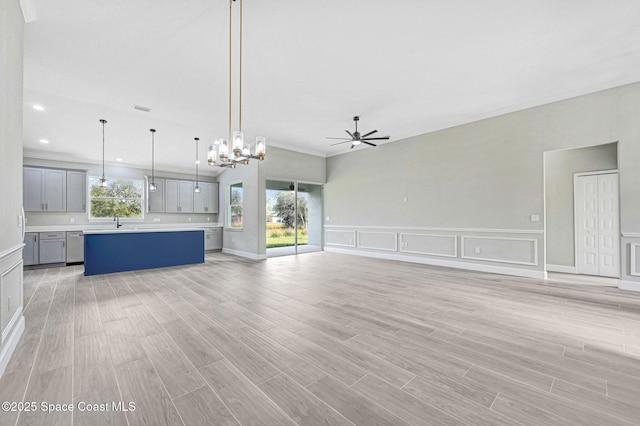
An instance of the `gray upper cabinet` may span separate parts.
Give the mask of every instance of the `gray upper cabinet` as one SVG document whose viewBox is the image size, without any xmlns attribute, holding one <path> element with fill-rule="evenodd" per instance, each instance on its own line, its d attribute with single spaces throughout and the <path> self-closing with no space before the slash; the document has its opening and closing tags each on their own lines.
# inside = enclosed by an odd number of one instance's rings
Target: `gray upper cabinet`
<svg viewBox="0 0 640 426">
<path fill-rule="evenodd" d="M 26 211 L 48 211 L 57 212 L 66 211 L 66 171 L 57 169 L 46 169 L 25 167 L 23 170 L 23 204 Z"/>
<path fill-rule="evenodd" d="M 168 213 L 193 213 L 193 197 L 194 181 L 189 181 L 175 180 L 165 179 L 165 211 Z"/>
<path fill-rule="evenodd" d="M 156 178 L 155 181 L 156 187 L 156 191 L 148 191 L 148 212 L 160 213 L 165 212 L 165 180 Z"/>
<path fill-rule="evenodd" d="M 179 197 L 179 189 L 180 185 L 178 180 L 170 180 L 168 178 L 165 182 L 165 211 L 168 213 L 175 213 L 180 212 Z"/>
<path fill-rule="evenodd" d="M 180 206 L 180 212 L 185 213 L 193 213 L 194 193 L 194 187 L 195 185 L 193 181 L 180 181 L 180 192 L 179 196 Z"/>
<path fill-rule="evenodd" d="M 25 211 L 44 211 L 44 203 L 43 199 L 44 187 L 44 169 L 28 168 L 23 168 L 23 206 Z"/>
<path fill-rule="evenodd" d="M 194 213 L 218 213 L 218 183 L 204 182 L 200 182 L 199 185 L 201 188 L 200 194 L 194 194 Z"/>
<path fill-rule="evenodd" d="M 67 173 L 67 186 L 66 190 L 67 194 L 67 212 L 86 212 L 86 184 L 87 182 L 86 173 L 81 171 L 73 171 L 69 170 Z"/>
</svg>

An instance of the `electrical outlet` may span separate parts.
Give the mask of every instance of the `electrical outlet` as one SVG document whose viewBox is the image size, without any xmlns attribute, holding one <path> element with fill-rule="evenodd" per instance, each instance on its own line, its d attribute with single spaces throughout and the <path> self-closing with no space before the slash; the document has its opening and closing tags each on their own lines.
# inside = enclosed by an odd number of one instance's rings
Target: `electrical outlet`
<svg viewBox="0 0 640 426">
<path fill-rule="evenodd" d="M 154 218 L 153 221 L 156 222 L 160 222 L 160 218 Z"/>
<path fill-rule="evenodd" d="M 482 253 L 481 252 L 481 249 L 478 247 L 475 248 L 475 253 L 478 254 Z"/>
<path fill-rule="evenodd" d="M 70 223 L 75 223 L 75 219 L 74 217 L 70 217 L 69 219 Z"/>
<path fill-rule="evenodd" d="M 408 201 L 408 197 L 406 196 L 403 197 L 403 202 L 407 202 Z"/>
<path fill-rule="evenodd" d="M 19 215 L 18 218 L 18 227 L 22 228 L 20 227 L 24 226 L 22 225 L 23 219 L 22 215 Z"/>
<path fill-rule="evenodd" d="M 530 221 L 533 222 L 540 222 L 540 215 L 536 215 L 538 214 L 534 215 L 530 215 Z"/>
<path fill-rule="evenodd" d="M 188 222 L 191 222 L 192 220 L 190 216 L 188 219 Z"/>
<path fill-rule="evenodd" d="M 327 215 L 325 220 L 327 221 L 330 221 L 330 217 L 328 216 Z"/>
<path fill-rule="evenodd" d="M 207 218 L 208 223 L 211 219 L 210 217 L 207 217 Z"/>
</svg>

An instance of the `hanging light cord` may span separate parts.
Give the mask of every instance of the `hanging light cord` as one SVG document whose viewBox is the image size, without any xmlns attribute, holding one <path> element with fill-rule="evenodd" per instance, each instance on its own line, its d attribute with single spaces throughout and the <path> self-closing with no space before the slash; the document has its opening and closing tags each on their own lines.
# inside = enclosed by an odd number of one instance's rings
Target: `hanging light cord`
<svg viewBox="0 0 640 426">
<path fill-rule="evenodd" d="M 231 141 L 232 131 L 232 113 L 231 115 L 232 107 L 232 4 L 234 0 L 230 0 L 229 3 L 229 96 L 228 103 L 229 101 L 228 114 L 228 140 Z"/>
<path fill-rule="evenodd" d="M 243 15 L 242 0 L 239 0 L 240 11 L 239 18 L 239 131 L 242 131 L 242 80 L 243 74 Z"/>
<path fill-rule="evenodd" d="M 198 152 L 198 144 L 199 138 L 195 138 L 196 146 L 196 185 L 195 187 L 197 190 L 198 186 L 198 169 L 199 165 Z"/>
<path fill-rule="evenodd" d="M 155 140 L 154 138 L 155 134 L 155 130 L 153 129 L 149 130 L 152 132 L 152 183 L 155 184 L 154 166 L 155 148 Z"/>
<path fill-rule="evenodd" d="M 105 177 L 104 167 L 105 153 L 105 124 L 107 121 L 103 119 L 99 120 L 102 124 L 102 178 L 104 181 Z"/>
</svg>

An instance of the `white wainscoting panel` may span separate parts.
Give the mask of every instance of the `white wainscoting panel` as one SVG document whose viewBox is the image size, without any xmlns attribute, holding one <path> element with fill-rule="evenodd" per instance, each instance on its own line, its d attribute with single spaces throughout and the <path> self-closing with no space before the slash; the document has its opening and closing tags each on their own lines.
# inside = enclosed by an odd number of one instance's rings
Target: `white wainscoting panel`
<svg viewBox="0 0 640 426">
<path fill-rule="evenodd" d="M 19 261 L 6 270 L 1 273 L 0 278 L 0 299 L 2 302 L 0 309 L 0 323 L 2 332 L 1 337 L 0 344 L 3 344 L 5 340 L 8 336 L 16 322 L 20 317 L 22 313 L 23 287 L 23 262 L 21 258 Z"/>
<path fill-rule="evenodd" d="M 406 253 L 451 257 L 458 257 L 457 242 L 457 235 L 439 235 L 429 234 L 407 233 L 400 233 L 400 251 Z"/>
<path fill-rule="evenodd" d="M 356 231 L 325 229 L 325 244 L 330 245 L 350 247 L 356 247 Z"/>
<path fill-rule="evenodd" d="M 640 276 L 640 243 L 630 243 L 630 275 L 635 276 Z"/>
<path fill-rule="evenodd" d="M 389 251 L 398 251 L 397 233 L 393 232 L 385 232 L 357 231 L 357 247 L 365 249 L 369 249 Z"/>
<path fill-rule="evenodd" d="M 487 261 L 534 266 L 538 266 L 538 245 L 536 239 L 496 237 L 461 236 L 461 257 L 467 259 Z M 477 247 L 480 252 L 476 252 Z"/>
</svg>

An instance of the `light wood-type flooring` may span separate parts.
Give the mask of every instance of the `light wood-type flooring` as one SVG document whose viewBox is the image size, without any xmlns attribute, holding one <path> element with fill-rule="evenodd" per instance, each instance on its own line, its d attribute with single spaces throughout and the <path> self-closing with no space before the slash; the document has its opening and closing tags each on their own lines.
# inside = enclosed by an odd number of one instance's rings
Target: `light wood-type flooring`
<svg viewBox="0 0 640 426">
<path fill-rule="evenodd" d="M 26 330 L 0 383 L 0 401 L 36 402 L 37 410 L 19 413 L 0 411 L 0 424 L 83 425 L 322 425 L 518 425 L 640 425 L 640 294 L 614 288 L 587 286 L 480 273 L 320 252 L 256 262 L 219 253 L 209 254 L 204 264 L 84 278 L 81 266 L 25 271 Z M 76 411 L 43 412 L 41 404 L 75 404 Z M 107 412 L 79 410 L 87 404 L 109 404 Z M 135 403 L 135 410 L 117 411 L 111 402 Z"/>
</svg>

